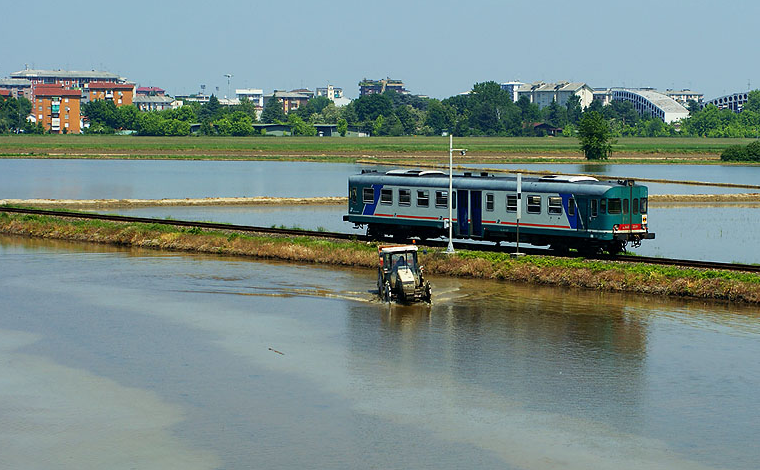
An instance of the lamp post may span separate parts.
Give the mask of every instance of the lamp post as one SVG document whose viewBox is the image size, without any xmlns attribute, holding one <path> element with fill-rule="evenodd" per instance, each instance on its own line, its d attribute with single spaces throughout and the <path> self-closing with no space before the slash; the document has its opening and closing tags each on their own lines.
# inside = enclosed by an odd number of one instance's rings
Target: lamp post
<svg viewBox="0 0 760 470">
<path fill-rule="evenodd" d="M 448 246 L 444 253 L 451 254 L 455 253 L 452 240 L 453 236 L 453 215 L 452 211 L 453 203 L 453 151 L 459 151 L 461 155 L 465 155 L 467 149 L 453 149 L 453 135 L 449 134 L 450 139 L 449 154 L 449 177 L 448 206 L 449 213 L 448 220 L 449 229 Z"/>
</svg>

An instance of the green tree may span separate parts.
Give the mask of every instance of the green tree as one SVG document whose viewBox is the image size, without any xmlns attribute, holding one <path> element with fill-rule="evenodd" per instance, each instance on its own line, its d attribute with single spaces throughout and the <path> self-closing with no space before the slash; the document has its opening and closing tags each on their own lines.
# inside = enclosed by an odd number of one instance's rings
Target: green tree
<svg viewBox="0 0 760 470">
<path fill-rule="evenodd" d="M 443 131 L 453 132 L 455 120 L 455 109 L 449 105 L 444 104 L 437 100 L 430 100 L 428 104 L 427 115 L 424 124 L 431 127 L 433 131 L 436 135 L 441 135 Z"/>
<path fill-rule="evenodd" d="M 347 133 L 348 129 L 348 124 L 346 120 L 342 118 L 337 121 L 337 130 L 340 134 L 341 136 L 345 137 Z"/>
<path fill-rule="evenodd" d="M 567 121 L 572 124 L 577 124 L 580 120 L 582 116 L 582 109 L 580 101 L 580 97 L 576 94 L 572 94 L 568 99 L 566 103 L 566 113 Z"/>
<path fill-rule="evenodd" d="M 316 128 L 312 125 L 306 122 L 294 112 L 290 112 L 288 116 L 287 121 L 291 129 L 291 134 L 294 135 L 313 136 L 317 134 Z"/>
<path fill-rule="evenodd" d="M 385 94 L 371 94 L 362 96 L 353 101 L 352 103 L 359 121 L 375 120 L 380 116 L 389 116 L 393 111 L 393 105 L 391 99 Z"/>
<path fill-rule="evenodd" d="M 390 116 L 384 119 L 380 127 L 378 135 L 395 136 L 399 136 L 403 135 L 404 131 L 403 125 L 400 120 L 395 114 L 391 114 Z"/>
<path fill-rule="evenodd" d="M 136 129 L 137 125 L 138 118 L 139 112 L 136 106 L 132 105 L 126 105 L 117 108 L 119 127 L 122 129 L 128 129 L 132 130 Z"/>
<path fill-rule="evenodd" d="M 99 124 L 112 130 L 120 127 L 119 114 L 116 106 L 112 100 L 93 100 L 81 106 L 81 113 L 90 120 L 90 125 Z"/>
<path fill-rule="evenodd" d="M 552 100 L 551 104 L 544 109 L 544 120 L 549 124 L 554 127 L 564 127 L 567 122 L 567 110 L 559 105 L 556 100 Z"/>
<path fill-rule="evenodd" d="M 274 96 L 269 99 L 265 105 L 261 115 L 261 123 L 275 123 L 287 121 L 287 117 L 285 114 L 282 102 L 278 97 Z"/>
<path fill-rule="evenodd" d="M 760 114 L 760 90 L 754 90 L 749 92 L 747 101 L 743 107 L 743 111 L 751 111 Z"/>
<path fill-rule="evenodd" d="M 214 121 L 222 117 L 225 111 L 216 96 L 212 94 L 209 99 L 208 103 L 202 105 L 198 113 L 198 118 L 202 121 Z"/>
<path fill-rule="evenodd" d="M 608 159 L 612 152 L 612 140 L 609 126 L 607 122 L 599 112 L 591 111 L 584 114 L 578 126 L 578 134 L 580 141 L 581 149 L 588 160 L 603 160 Z"/>
</svg>

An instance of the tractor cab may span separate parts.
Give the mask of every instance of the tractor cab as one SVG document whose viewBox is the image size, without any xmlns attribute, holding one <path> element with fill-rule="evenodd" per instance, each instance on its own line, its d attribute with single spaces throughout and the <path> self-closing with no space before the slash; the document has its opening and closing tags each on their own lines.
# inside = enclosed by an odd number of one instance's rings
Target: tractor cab
<svg viewBox="0 0 760 470">
<path fill-rule="evenodd" d="M 378 249 L 379 262 L 377 287 L 381 299 L 387 302 L 395 301 L 408 302 L 426 301 L 430 302 L 432 293 L 429 282 L 425 281 L 423 275 L 423 268 L 419 265 L 417 255 L 418 247 L 414 245 L 380 245 Z"/>
</svg>

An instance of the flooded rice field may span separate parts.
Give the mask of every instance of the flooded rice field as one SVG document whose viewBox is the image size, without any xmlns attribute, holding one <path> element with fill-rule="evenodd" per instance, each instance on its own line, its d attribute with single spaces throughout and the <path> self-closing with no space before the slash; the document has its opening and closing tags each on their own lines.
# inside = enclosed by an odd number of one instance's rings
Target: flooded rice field
<svg viewBox="0 0 760 470">
<path fill-rule="evenodd" d="M 363 168 L 383 170 L 387 167 L 354 164 L 264 161 L 79 160 L 0 159 L 0 198 L 17 199 L 47 198 L 58 199 L 142 199 L 270 196 L 283 197 L 346 196 L 348 176 L 360 172 Z M 499 165 L 481 165 L 481 167 L 555 171 L 566 173 L 586 173 L 605 174 L 611 177 L 644 178 L 750 184 L 760 184 L 760 167 L 756 166 L 686 165 L 577 165 L 535 164 Z M 711 194 L 749 192 L 745 189 L 648 183 L 650 194 Z"/>
<path fill-rule="evenodd" d="M 760 361 L 760 317 L 756 310 L 715 303 L 670 301 L 655 298 L 435 277 L 433 305 L 388 306 L 373 299 L 374 271 L 258 262 L 228 258 L 171 254 L 89 245 L 0 237 L 0 290 L 3 303 L 0 318 L 0 460 L 7 468 L 171 468 L 194 469 L 304 468 L 479 468 L 754 469 L 760 456 L 754 443 L 760 432 Z"/>
</svg>

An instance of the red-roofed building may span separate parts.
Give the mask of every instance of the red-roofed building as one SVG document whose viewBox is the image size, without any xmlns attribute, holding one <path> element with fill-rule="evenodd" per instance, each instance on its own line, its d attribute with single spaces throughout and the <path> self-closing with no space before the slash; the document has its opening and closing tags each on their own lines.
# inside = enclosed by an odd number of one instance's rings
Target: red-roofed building
<svg viewBox="0 0 760 470">
<path fill-rule="evenodd" d="M 32 112 L 33 120 L 42 124 L 44 128 L 52 133 L 81 133 L 81 125 L 80 102 L 82 94 L 80 90 L 65 89 L 60 85 L 37 85 L 34 89 L 34 96 Z"/>
<path fill-rule="evenodd" d="M 138 87 L 136 91 L 136 95 L 155 96 L 165 96 L 165 90 L 158 87 L 148 86 L 150 87 Z"/>
<path fill-rule="evenodd" d="M 11 95 L 11 91 L 6 89 L 0 89 L 0 96 L 5 97 L 10 97 Z"/>
<path fill-rule="evenodd" d="M 98 82 L 91 82 L 85 85 L 85 91 L 90 101 L 99 100 L 112 100 L 117 107 L 132 104 L 135 92 L 135 85 L 128 83 Z"/>
</svg>

